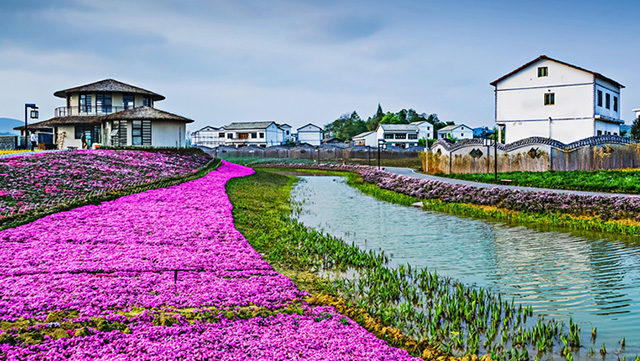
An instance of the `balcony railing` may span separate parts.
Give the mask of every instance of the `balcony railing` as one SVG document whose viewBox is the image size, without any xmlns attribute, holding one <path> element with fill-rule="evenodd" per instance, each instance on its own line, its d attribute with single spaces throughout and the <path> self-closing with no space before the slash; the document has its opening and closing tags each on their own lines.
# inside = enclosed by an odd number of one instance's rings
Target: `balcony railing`
<svg viewBox="0 0 640 361">
<path fill-rule="evenodd" d="M 55 108 L 54 115 L 55 117 L 76 116 L 100 116 L 112 114 L 118 112 L 129 109 L 134 108 L 133 106 L 111 106 L 101 105 L 97 106 L 91 105 L 93 106 L 83 106 L 61 107 Z"/>
</svg>

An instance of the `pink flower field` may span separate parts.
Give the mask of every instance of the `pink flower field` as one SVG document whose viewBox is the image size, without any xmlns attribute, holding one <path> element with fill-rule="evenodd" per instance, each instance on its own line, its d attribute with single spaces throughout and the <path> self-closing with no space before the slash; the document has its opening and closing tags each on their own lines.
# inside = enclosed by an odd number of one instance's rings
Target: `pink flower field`
<svg viewBox="0 0 640 361">
<path fill-rule="evenodd" d="M 123 150 L 78 150 L 38 154 L 0 159 L 0 215 L 48 204 L 58 204 L 91 194 L 99 194 L 109 190 L 129 187 L 135 184 L 150 182 L 162 178 L 192 173 L 212 159 L 207 154 L 183 154 L 175 152 L 154 152 Z"/>
<path fill-rule="evenodd" d="M 406 351 L 393 348 L 332 308 L 313 306 L 301 301 L 309 294 L 299 290 L 289 278 L 275 272 L 234 227 L 230 203 L 225 191 L 225 183 L 231 178 L 252 175 L 253 169 L 224 162 L 221 167 L 202 178 L 171 187 L 143 192 L 93 206 L 87 206 L 45 217 L 28 224 L 0 232 L 0 321 L 5 325 L 0 332 L 0 360 L 295 360 L 414 360 Z M 254 313 L 245 317 L 232 316 L 245 311 Z M 32 336 L 40 332 L 47 336 Z"/>
</svg>

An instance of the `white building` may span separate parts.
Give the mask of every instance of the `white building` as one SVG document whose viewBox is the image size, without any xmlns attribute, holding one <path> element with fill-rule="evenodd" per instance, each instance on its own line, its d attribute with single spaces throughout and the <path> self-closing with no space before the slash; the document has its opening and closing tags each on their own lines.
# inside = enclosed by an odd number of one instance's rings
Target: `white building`
<svg viewBox="0 0 640 361">
<path fill-rule="evenodd" d="M 205 127 L 191 133 L 192 145 L 195 146 L 203 146 L 211 148 L 219 146 L 224 144 L 225 138 L 224 127 L 219 128 L 210 126 Z"/>
<path fill-rule="evenodd" d="M 417 125 L 411 124 L 379 124 L 376 130 L 377 135 L 377 139 L 385 139 L 385 146 L 396 146 L 404 148 L 418 145 L 418 137 L 419 129 Z"/>
<path fill-rule="evenodd" d="M 458 125 L 452 125 L 446 126 L 437 131 L 438 139 L 443 139 L 451 137 L 457 139 L 469 139 L 473 138 L 473 129 L 463 124 Z"/>
<path fill-rule="evenodd" d="M 38 127 L 53 128 L 54 140 L 59 149 L 82 148 L 82 137 L 86 139 L 89 147 L 100 146 L 184 147 L 186 142 L 186 124 L 194 121 L 175 114 L 159 110 L 154 107 L 156 101 L 165 100 L 164 96 L 147 90 L 111 79 L 101 81 L 55 92 L 54 96 L 65 99 L 66 105 L 55 109 L 55 117 L 39 123 Z"/>
<path fill-rule="evenodd" d="M 355 146 L 364 146 L 377 147 L 378 145 L 377 132 L 375 131 L 367 131 L 369 132 L 364 132 L 357 135 L 352 138 L 353 144 Z"/>
<path fill-rule="evenodd" d="M 432 124 L 427 121 L 416 121 L 409 124 L 415 125 L 417 126 L 419 131 L 418 134 L 418 139 L 422 139 L 423 138 L 427 140 L 430 139 L 434 139 L 434 128 L 433 124 Z"/>
<path fill-rule="evenodd" d="M 297 141 L 301 143 L 307 143 L 311 145 L 317 146 L 321 144 L 323 137 L 323 129 L 320 127 L 310 123 L 306 125 L 297 129 Z"/>
<path fill-rule="evenodd" d="M 529 62 L 491 83 L 495 87 L 496 123 L 505 126 L 507 144 L 533 136 L 550 138 L 567 143 L 594 136 L 611 134 L 620 135 L 620 105 L 620 90 L 625 87 L 617 82 L 602 75 L 543 55 Z"/>
<path fill-rule="evenodd" d="M 292 141 L 293 139 L 292 128 L 289 124 L 283 123 L 285 124 L 278 124 L 278 128 L 280 129 L 279 135 L 278 137 L 281 143 L 279 144 L 283 144 L 288 141 Z"/>
<path fill-rule="evenodd" d="M 251 145 L 265 147 L 279 145 L 281 144 L 281 133 L 282 131 L 274 121 L 260 121 L 258 122 L 234 122 L 224 127 L 225 139 L 224 145 L 238 147 Z"/>
<path fill-rule="evenodd" d="M 634 121 L 639 118 L 640 118 L 640 108 L 632 110 L 635 112 L 635 116 Z M 632 123 L 633 125 L 633 122 Z"/>
</svg>

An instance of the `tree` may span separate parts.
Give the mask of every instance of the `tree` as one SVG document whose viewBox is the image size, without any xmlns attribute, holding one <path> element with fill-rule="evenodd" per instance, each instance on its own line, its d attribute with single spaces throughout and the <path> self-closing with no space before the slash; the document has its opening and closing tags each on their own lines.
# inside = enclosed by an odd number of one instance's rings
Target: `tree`
<svg viewBox="0 0 640 361">
<path fill-rule="evenodd" d="M 382 109 L 380 104 L 379 103 L 378 108 L 376 114 L 372 117 L 368 118 L 367 122 L 366 123 L 367 130 L 371 131 L 375 131 L 376 130 L 378 125 L 381 121 L 385 115 Z"/>
<path fill-rule="evenodd" d="M 640 116 L 638 116 L 634 121 L 630 129 L 631 138 L 638 140 L 640 140 Z"/>
<path fill-rule="evenodd" d="M 329 124 L 325 125 L 325 138 L 335 137 L 343 141 L 349 141 L 356 135 L 368 131 L 365 123 L 359 116 L 356 111 L 355 111 L 350 114 L 344 114 Z"/>
</svg>

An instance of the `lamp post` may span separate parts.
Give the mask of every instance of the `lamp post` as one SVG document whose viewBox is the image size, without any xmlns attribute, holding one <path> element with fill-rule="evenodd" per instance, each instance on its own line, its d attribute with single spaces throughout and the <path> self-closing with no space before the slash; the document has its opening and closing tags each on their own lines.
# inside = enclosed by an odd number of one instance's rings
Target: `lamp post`
<svg viewBox="0 0 640 361">
<path fill-rule="evenodd" d="M 25 150 L 27 149 L 28 135 L 28 123 L 27 121 L 28 109 L 32 109 L 30 115 L 31 119 L 38 119 L 38 108 L 36 104 L 31 103 L 27 103 L 26 105 L 25 103 L 25 119 L 24 140 Z"/>
<path fill-rule="evenodd" d="M 386 141 L 383 139 L 378 139 L 378 169 L 380 169 L 380 157 L 381 147 L 384 145 Z"/>
<path fill-rule="evenodd" d="M 494 137 L 493 141 L 494 149 L 494 176 L 496 183 L 498 179 L 497 174 L 497 159 L 498 161 L 497 152 L 497 144 L 498 142 L 497 135 L 496 131 L 492 130 L 490 130 L 486 127 L 485 126 L 482 132 L 482 136 L 484 139 L 488 150 L 491 143 L 491 138 L 492 134 Z"/>
</svg>

